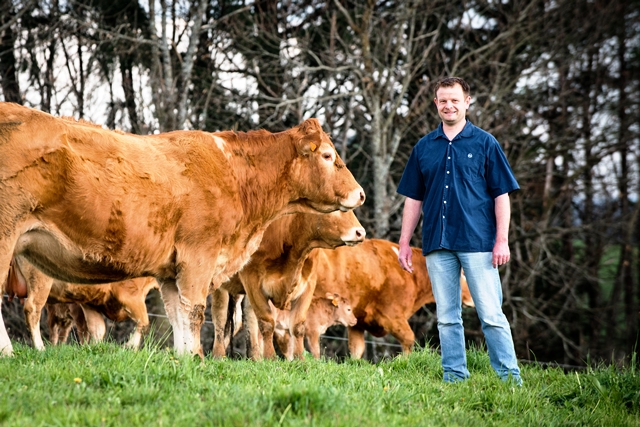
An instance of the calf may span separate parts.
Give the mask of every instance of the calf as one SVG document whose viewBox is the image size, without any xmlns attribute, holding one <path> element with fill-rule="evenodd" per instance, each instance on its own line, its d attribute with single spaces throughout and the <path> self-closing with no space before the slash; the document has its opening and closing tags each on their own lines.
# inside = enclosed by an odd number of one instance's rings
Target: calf
<svg viewBox="0 0 640 427">
<path fill-rule="evenodd" d="M 287 358 L 302 358 L 304 349 L 304 324 L 309 306 L 313 297 L 315 280 L 314 271 L 304 267 L 306 258 L 314 248 L 333 248 L 344 245 L 352 246 L 364 240 L 365 232 L 352 211 L 326 214 L 296 214 L 283 217 L 273 222 L 266 230 L 259 248 L 252 256 L 248 264 L 238 273 L 236 278 L 223 285 L 217 296 L 226 291 L 236 294 L 243 288 L 256 319 L 263 340 L 252 334 L 250 353 L 253 358 L 260 358 L 259 342 L 262 341 L 262 356 L 266 358 L 272 358 L 276 356 L 273 340 L 275 325 L 275 313 L 270 309 L 269 301 L 278 309 L 291 309 L 290 333 L 294 338 L 293 352 Z M 222 356 L 219 350 L 225 348 L 214 343 L 214 356 Z M 218 313 L 216 322 L 222 322 L 227 318 L 225 314 Z M 217 326 L 216 331 L 222 329 Z"/>
<path fill-rule="evenodd" d="M 331 326 L 340 324 L 346 327 L 351 327 L 356 325 L 357 319 L 354 315 L 350 304 L 347 299 L 342 297 L 337 294 L 327 293 L 324 297 L 314 295 L 308 311 L 305 323 L 305 330 L 310 352 L 316 358 L 320 357 L 319 337 Z M 290 327 L 290 312 L 287 310 L 278 310 L 275 333 L 276 342 L 283 354 L 288 354 L 291 352 Z"/>
<path fill-rule="evenodd" d="M 77 319 L 75 319 L 71 312 L 72 308 L 78 313 L 82 313 L 82 310 L 80 306 L 76 304 L 56 303 L 46 304 L 47 316 L 47 322 L 49 329 L 49 339 L 52 345 L 56 345 L 59 343 L 65 343 L 67 340 L 74 323 L 79 323 Z"/>
<path fill-rule="evenodd" d="M 74 303 L 48 303 L 45 305 L 47 312 L 47 322 L 50 332 L 49 337 L 52 345 L 56 345 L 66 343 L 72 328 L 75 324 L 77 334 L 78 343 L 84 344 L 92 341 L 101 341 L 106 333 L 106 324 L 102 315 L 86 306 L 82 306 Z M 89 312 L 88 317 L 84 314 Z"/>
<path fill-rule="evenodd" d="M 103 315 L 113 321 L 118 322 L 131 318 L 137 325 L 126 345 L 130 348 L 138 348 L 142 338 L 149 328 L 149 320 L 145 302 L 146 296 L 151 289 L 159 289 L 155 279 L 151 277 L 144 277 L 100 285 L 81 285 L 67 283 L 50 278 L 23 259 L 17 259 L 17 265 L 25 278 L 27 289 L 27 294 L 24 304 L 25 318 L 32 337 L 34 346 L 41 351 L 45 348 L 40 332 L 41 311 L 45 303 L 50 304 L 70 303 L 80 305 L 82 317 L 77 313 L 77 307 L 68 308 L 79 329 L 80 342 L 85 342 L 90 338 L 96 341 L 103 340 L 106 330 Z M 65 313 L 62 318 L 62 327 L 68 321 Z M 59 334 L 54 340 L 60 339 Z"/>
<path fill-rule="evenodd" d="M 334 293 L 344 296 L 351 304 L 358 324 L 348 327 L 349 349 L 352 358 L 361 358 L 365 350 L 364 334 L 365 330 L 377 337 L 383 337 L 389 333 L 399 341 L 405 353 L 409 353 L 413 347 L 415 336 L 407 320 L 424 304 L 435 302 L 424 256 L 419 248 L 413 248 L 414 274 L 408 273 L 401 268 L 398 262 L 398 245 L 389 241 L 376 239 L 368 239 L 358 246 L 339 248 L 332 250 L 318 249 L 315 261 L 316 279 L 316 296 Z M 461 275 L 462 303 L 467 306 L 474 306 L 464 275 Z M 307 327 L 307 339 L 315 341 L 311 348 L 319 346 L 317 339 L 319 333 Z M 310 310 L 307 318 L 312 318 L 317 314 Z"/>
</svg>

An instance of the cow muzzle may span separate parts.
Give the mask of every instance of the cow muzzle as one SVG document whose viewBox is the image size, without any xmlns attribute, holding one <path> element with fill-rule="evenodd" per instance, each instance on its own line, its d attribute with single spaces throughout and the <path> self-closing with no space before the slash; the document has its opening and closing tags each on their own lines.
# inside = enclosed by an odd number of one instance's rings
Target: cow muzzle
<svg viewBox="0 0 640 427">
<path fill-rule="evenodd" d="M 360 186 L 358 188 L 350 192 L 341 202 L 340 210 L 344 212 L 354 209 L 362 205 L 366 199 L 364 191 Z"/>
<path fill-rule="evenodd" d="M 345 234 L 341 238 L 345 245 L 350 246 L 354 246 L 357 244 L 361 243 L 365 240 L 366 234 L 366 230 L 362 227 L 353 227 Z"/>
</svg>

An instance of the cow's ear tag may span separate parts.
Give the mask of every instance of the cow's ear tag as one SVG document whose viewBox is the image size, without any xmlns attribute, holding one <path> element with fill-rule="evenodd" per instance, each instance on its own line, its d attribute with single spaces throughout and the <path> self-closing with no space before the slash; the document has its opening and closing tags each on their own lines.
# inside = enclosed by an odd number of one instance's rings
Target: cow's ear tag
<svg viewBox="0 0 640 427">
<path fill-rule="evenodd" d="M 310 144 L 310 148 L 313 153 L 316 150 L 317 146 L 317 145 L 312 142 Z"/>
<path fill-rule="evenodd" d="M 335 299 L 332 299 L 332 304 L 336 307 L 338 307 L 339 303 L 338 303 L 337 299 L 333 298 Z"/>
</svg>

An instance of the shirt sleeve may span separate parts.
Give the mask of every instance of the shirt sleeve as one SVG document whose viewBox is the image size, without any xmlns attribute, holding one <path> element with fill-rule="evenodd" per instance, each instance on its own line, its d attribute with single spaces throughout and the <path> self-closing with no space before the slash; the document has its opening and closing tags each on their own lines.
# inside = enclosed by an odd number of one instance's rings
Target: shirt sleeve
<svg viewBox="0 0 640 427">
<path fill-rule="evenodd" d="M 424 198 L 425 188 L 423 176 L 420 168 L 417 144 L 413 149 L 409 159 L 406 165 L 401 179 L 397 189 L 398 193 L 403 195 L 412 199 L 423 201 Z"/>
<path fill-rule="evenodd" d="M 487 158 L 487 184 L 489 193 L 493 199 L 505 193 L 512 193 L 520 188 L 509 164 L 505 154 L 497 140 L 491 136 L 489 143 Z"/>
</svg>

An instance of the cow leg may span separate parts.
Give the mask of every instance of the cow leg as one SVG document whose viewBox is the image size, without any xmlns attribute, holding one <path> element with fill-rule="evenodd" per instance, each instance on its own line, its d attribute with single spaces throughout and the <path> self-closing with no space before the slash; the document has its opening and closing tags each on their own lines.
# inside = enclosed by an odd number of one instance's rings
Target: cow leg
<svg viewBox="0 0 640 427">
<path fill-rule="evenodd" d="M 3 319 L 1 305 L 2 307 L 2 298 L 0 298 L 0 355 L 5 356 L 11 356 L 13 353 L 12 345 L 7 332 Z M 4 294 L 4 290 L 1 288 L 2 295 Z"/>
<path fill-rule="evenodd" d="M 103 316 L 98 312 L 84 305 L 81 305 L 90 338 L 92 342 L 101 342 L 106 334 L 106 324 Z"/>
<path fill-rule="evenodd" d="M 135 350 L 139 349 L 143 337 L 148 332 L 150 323 L 144 299 L 138 299 L 133 301 L 133 305 L 130 301 L 126 303 L 125 308 L 132 320 L 136 321 L 136 326 L 125 346 L 126 347 Z"/>
<path fill-rule="evenodd" d="M 305 325 L 305 333 L 310 352 L 315 359 L 320 359 L 320 331 L 316 328 L 307 322 Z"/>
<path fill-rule="evenodd" d="M 351 358 L 357 359 L 361 359 L 364 353 L 365 347 L 364 330 L 350 327 L 348 329 L 348 345 Z"/>
<path fill-rule="evenodd" d="M 68 305 L 69 311 L 72 318 L 75 324 L 78 337 L 78 342 L 81 344 L 87 344 L 90 340 L 90 336 L 86 318 L 85 317 L 82 307 L 78 304 L 73 303 Z"/>
<path fill-rule="evenodd" d="M 403 318 L 399 318 L 391 321 L 388 327 L 383 323 L 381 325 L 387 330 L 399 341 L 403 349 L 403 353 L 407 354 L 411 353 L 415 340 L 415 335 L 410 326 L 407 320 Z"/>
<path fill-rule="evenodd" d="M 165 279 L 160 282 L 160 291 L 162 299 L 164 303 L 166 313 L 172 328 L 174 343 L 174 348 L 178 353 L 182 353 L 184 350 L 182 346 L 184 342 L 182 325 L 179 321 L 179 316 L 178 311 L 180 302 L 180 298 L 177 285 L 173 279 Z"/>
<path fill-rule="evenodd" d="M 39 350 L 44 350 L 45 348 L 40 331 L 40 324 L 42 309 L 45 305 L 54 280 L 38 270 L 18 257 L 15 261 L 26 276 L 27 288 L 27 297 L 24 303 L 24 311 L 26 324 L 31 334 L 34 347 Z"/>
<path fill-rule="evenodd" d="M 54 304 L 46 304 L 47 312 L 47 321 L 49 329 L 49 339 L 52 345 L 57 345 L 60 343 L 66 343 L 69 334 L 73 324 L 73 319 L 70 312 L 69 304 L 63 303 L 58 303 Z"/>
<path fill-rule="evenodd" d="M 57 345 L 59 341 L 59 333 L 61 326 L 60 326 L 63 321 L 63 312 L 59 309 L 58 304 L 46 304 L 47 318 L 47 322 L 49 330 L 49 340 L 52 345 Z"/>
<path fill-rule="evenodd" d="M 263 357 L 267 359 L 273 359 L 277 357 L 273 342 L 273 338 L 275 326 L 275 319 L 267 300 L 263 293 L 260 286 L 246 286 L 245 289 L 247 293 L 247 296 L 257 319 L 260 332 L 262 334 L 263 350 Z"/>
<path fill-rule="evenodd" d="M 230 296 L 229 292 L 221 288 L 219 288 L 212 292 L 211 307 L 211 311 L 212 321 L 214 325 L 215 334 L 212 351 L 212 357 L 221 358 L 225 357 L 228 344 L 225 334 L 225 330 L 228 312 L 228 305 Z"/>
<path fill-rule="evenodd" d="M 249 342 L 247 348 L 247 357 L 257 361 L 262 357 L 263 351 L 263 337 L 259 330 L 259 326 L 257 318 L 248 298 L 244 298 L 243 305 L 243 322 L 245 325 L 247 337 Z"/>
<path fill-rule="evenodd" d="M 274 316 L 275 321 L 274 332 L 274 340 L 283 355 L 289 360 L 291 360 L 293 356 L 293 343 L 289 334 L 291 318 L 291 310 L 281 310 L 275 307 L 271 301 L 269 301 L 269 306 Z"/>
<path fill-rule="evenodd" d="M 10 238 L 0 237 L 0 356 L 11 356 L 13 353 L 12 345 L 3 320 L 1 308 L 7 280 L 11 261 L 17 238 L 17 235 L 14 234 L 14 230 L 8 230 L 5 228 L 0 229 L 0 236 L 10 235 Z M 13 220 L 8 217 L 6 222 L 4 215 L 2 218 L 2 223 L 7 224 L 13 223 Z M 0 200 L 9 200 L 8 198 L 0 197 Z M 0 196 L 4 196 L 2 193 Z"/>
<path fill-rule="evenodd" d="M 73 322 L 66 322 L 61 325 L 57 325 L 55 337 L 57 341 L 54 344 L 52 341 L 52 345 L 65 344 L 68 340 L 69 335 L 73 326 Z"/>
<path fill-rule="evenodd" d="M 131 335 L 129 339 L 125 345 L 125 347 L 130 349 L 135 350 L 139 349 L 142 341 L 142 337 L 148 333 L 149 327 L 149 323 L 148 316 L 145 316 L 147 320 L 143 319 L 139 319 L 134 330 Z"/>
<path fill-rule="evenodd" d="M 306 316 L 313 297 L 315 286 L 311 286 L 307 284 L 305 290 L 299 298 L 292 303 L 291 312 L 290 329 L 290 333 L 294 340 L 293 347 L 293 358 L 300 359 L 304 359 L 304 346 L 305 326 Z"/>
<path fill-rule="evenodd" d="M 165 301 L 165 305 L 170 304 L 175 307 L 167 307 L 167 312 L 172 311 L 175 323 L 172 323 L 174 330 L 182 331 L 179 336 L 174 333 L 174 347 L 178 354 L 184 354 L 188 352 L 199 356 L 204 361 L 204 355 L 200 339 L 201 329 L 205 319 L 206 300 L 210 284 L 212 280 L 210 274 L 209 263 L 205 260 L 194 258 L 187 264 L 185 260 L 182 267 L 178 273 L 178 278 L 175 288 L 170 286 L 171 292 L 170 298 Z M 214 284 L 218 283 L 213 279 Z"/>
<path fill-rule="evenodd" d="M 34 347 L 42 352 L 45 348 L 40 331 L 40 322 L 42 311 L 42 307 L 44 306 L 44 302 L 38 301 L 31 294 L 24 300 L 24 311 L 26 323 L 31 335 Z M 45 300 L 46 302 L 46 295 Z"/>
</svg>

